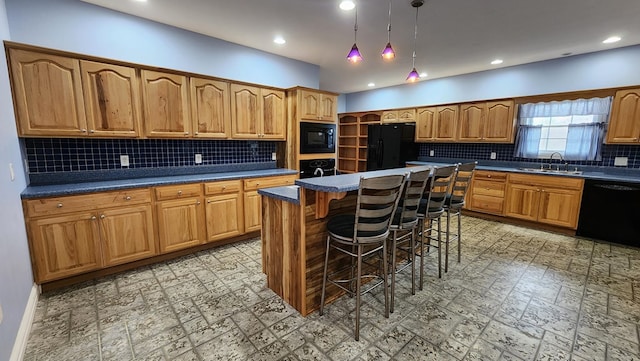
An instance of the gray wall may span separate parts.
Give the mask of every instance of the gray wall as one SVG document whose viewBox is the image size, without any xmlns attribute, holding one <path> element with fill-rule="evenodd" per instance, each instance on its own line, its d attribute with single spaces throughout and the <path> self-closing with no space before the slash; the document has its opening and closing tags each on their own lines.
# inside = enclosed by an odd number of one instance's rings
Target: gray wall
<svg viewBox="0 0 640 361">
<path fill-rule="evenodd" d="M 346 94 L 344 98 L 345 105 L 340 112 L 351 112 L 463 102 L 573 91 L 640 85 L 640 46 L 628 47 L 552 60 L 452 77 L 422 81 L 418 83 L 385 88 L 376 90 Z"/>
<path fill-rule="evenodd" d="M 3 55 L 0 64 L 0 198 L 2 202 L 0 209 L 0 303 L 4 312 L 4 319 L 0 325 L 0 360 L 9 360 L 33 283 L 27 241 L 21 204 L 19 195 L 26 185 L 20 150 L 16 133 L 15 121 L 8 76 L 6 59 Z M 10 40 L 9 28 L 7 22 L 7 14 L 5 10 L 5 0 L 0 0 L 0 37 L 4 40 Z M 13 164 L 15 175 L 15 180 L 11 181 L 9 173 L 9 163 Z"/>
</svg>

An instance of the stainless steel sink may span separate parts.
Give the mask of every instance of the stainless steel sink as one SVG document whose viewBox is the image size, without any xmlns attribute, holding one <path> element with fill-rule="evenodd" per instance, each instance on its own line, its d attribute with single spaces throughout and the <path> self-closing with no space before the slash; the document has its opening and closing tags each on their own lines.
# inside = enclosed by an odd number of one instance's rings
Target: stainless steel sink
<svg viewBox="0 0 640 361">
<path fill-rule="evenodd" d="M 528 168 L 524 167 L 526 168 L 518 168 L 518 170 L 535 173 L 556 174 L 577 175 L 581 175 L 583 171 L 575 170 L 561 170 L 557 169 L 539 168 Z"/>
</svg>

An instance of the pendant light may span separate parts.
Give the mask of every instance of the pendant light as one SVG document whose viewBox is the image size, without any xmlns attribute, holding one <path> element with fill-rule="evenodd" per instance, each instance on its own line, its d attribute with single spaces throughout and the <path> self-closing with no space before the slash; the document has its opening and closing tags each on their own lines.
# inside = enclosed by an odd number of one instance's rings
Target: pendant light
<svg viewBox="0 0 640 361">
<path fill-rule="evenodd" d="M 388 26 L 388 41 L 384 49 L 383 50 L 381 56 L 382 54 L 383 59 L 387 60 L 391 60 L 395 57 L 395 53 L 392 47 L 390 42 L 391 24 L 391 18 L 392 0 L 389 0 Z"/>
<path fill-rule="evenodd" d="M 414 30 L 414 46 L 412 58 L 412 69 L 408 75 L 406 82 L 415 82 L 419 80 L 420 76 L 415 67 L 416 49 L 417 38 L 418 26 L 418 13 L 419 7 L 423 6 L 424 0 L 412 0 L 411 5 L 416 8 L 416 14 Z"/>
<path fill-rule="evenodd" d="M 357 63 L 363 60 L 363 59 L 360 53 L 356 44 L 357 40 L 357 32 L 358 28 L 357 23 L 357 7 L 356 5 L 355 11 L 355 15 L 354 36 L 354 43 L 350 51 L 347 56 L 348 60 L 353 63 Z"/>
</svg>

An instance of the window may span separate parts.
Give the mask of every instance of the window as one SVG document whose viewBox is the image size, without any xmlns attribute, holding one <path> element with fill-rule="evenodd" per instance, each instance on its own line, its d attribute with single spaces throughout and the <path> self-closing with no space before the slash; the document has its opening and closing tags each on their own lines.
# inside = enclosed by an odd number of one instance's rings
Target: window
<svg viewBox="0 0 640 361">
<path fill-rule="evenodd" d="M 565 160 L 601 160 L 601 149 L 611 104 L 612 97 L 598 98 L 522 104 L 519 111 L 519 125 L 514 156 L 524 158 L 549 158 L 553 153 L 557 152 L 561 154 Z"/>
</svg>

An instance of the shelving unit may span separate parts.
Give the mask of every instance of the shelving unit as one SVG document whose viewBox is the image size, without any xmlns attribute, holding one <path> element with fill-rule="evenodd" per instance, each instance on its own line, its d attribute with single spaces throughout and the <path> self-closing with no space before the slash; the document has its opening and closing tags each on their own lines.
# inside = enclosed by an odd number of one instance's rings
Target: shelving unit
<svg viewBox="0 0 640 361">
<path fill-rule="evenodd" d="M 352 173 L 366 171 L 368 125 L 373 124 L 380 124 L 381 120 L 381 113 L 372 112 L 366 113 L 347 113 L 339 115 L 338 154 L 338 170 L 342 173 Z"/>
</svg>

